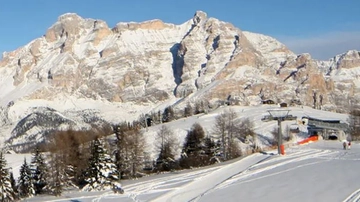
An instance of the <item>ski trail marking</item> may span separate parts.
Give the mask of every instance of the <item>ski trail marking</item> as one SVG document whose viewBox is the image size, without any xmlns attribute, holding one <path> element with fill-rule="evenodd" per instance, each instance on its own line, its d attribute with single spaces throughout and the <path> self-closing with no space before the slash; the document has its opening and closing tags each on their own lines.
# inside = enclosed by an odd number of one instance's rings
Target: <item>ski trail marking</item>
<svg viewBox="0 0 360 202">
<path fill-rule="evenodd" d="M 360 200 L 360 189 L 359 189 L 355 191 L 344 200 L 343 202 L 359 202 Z"/>
</svg>

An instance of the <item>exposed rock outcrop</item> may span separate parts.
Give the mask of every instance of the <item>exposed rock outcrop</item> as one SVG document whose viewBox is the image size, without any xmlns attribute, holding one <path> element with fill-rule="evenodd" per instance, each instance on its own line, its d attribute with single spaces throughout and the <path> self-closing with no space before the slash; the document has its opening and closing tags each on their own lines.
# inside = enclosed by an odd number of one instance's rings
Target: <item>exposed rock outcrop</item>
<svg viewBox="0 0 360 202">
<path fill-rule="evenodd" d="M 23 100 L 31 102 L 38 99 L 56 102 L 71 96 L 76 107 L 76 100 L 84 99 L 104 102 L 113 105 L 130 103 L 150 111 L 159 104 L 166 102 L 170 104 L 180 100 L 206 99 L 210 102 L 227 99 L 230 95 L 238 97 L 240 105 L 258 105 L 265 99 L 291 103 L 295 100 L 304 105 L 331 110 L 343 111 L 347 109 L 350 100 L 360 100 L 360 83 L 356 81 L 360 75 L 360 52 L 353 50 L 336 56 L 328 61 L 314 61 L 309 54 L 296 55 L 281 43 L 272 37 L 240 30 L 229 23 L 208 16 L 199 10 L 192 18 L 180 25 L 165 23 L 160 20 L 142 22 L 119 23 L 112 29 L 103 20 L 85 19 L 73 13 L 64 14 L 46 31 L 45 35 L 16 50 L 4 54 L 0 64 L 0 104 L 5 107 L 10 101 Z M 134 112 L 130 109 L 124 109 L 136 115 L 144 112 Z M 18 122 L 18 116 L 11 121 Z"/>
</svg>

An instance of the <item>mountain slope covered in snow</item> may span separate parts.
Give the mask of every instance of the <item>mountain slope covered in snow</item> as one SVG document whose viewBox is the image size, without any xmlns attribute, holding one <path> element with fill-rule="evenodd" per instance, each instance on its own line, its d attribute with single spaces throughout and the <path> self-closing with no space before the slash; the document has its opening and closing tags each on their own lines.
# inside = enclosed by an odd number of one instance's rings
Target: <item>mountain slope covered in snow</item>
<svg viewBox="0 0 360 202">
<path fill-rule="evenodd" d="M 358 183 L 355 179 L 360 177 L 356 168 L 359 166 L 359 144 L 353 144 L 351 150 L 342 150 L 340 141 L 321 141 L 305 145 L 295 146 L 286 150 L 286 155 L 282 156 L 274 155 L 270 152 L 266 154 L 254 154 L 250 156 L 208 167 L 149 176 L 135 180 L 122 180 L 122 186 L 125 191 L 125 194 L 116 194 L 109 190 L 94 192 L 72 191 L 63 193 L 61 197 L 47 196 L 36 196 L 25 200 L 29 202 L 34 201 L 78 201 L 82 202 L 95 201 L 103 202 L 108 201 L 152 201 L 156 202 L 171 201 L 206 201 L 210 202 L 221 201 L 239 201 L 239 200 L 260 202 L 264 201 L 292 201 L 296 202 L 309 201 L 324 201 L 333 202 L 342 201 L 349 202 L 358 200 L 360 196 Z"/>
<path fill-rule="evenodd" d="M 86 117 L 90 111 L 94 119 L 110 123 L 118 123 L 124 121 L 131 121 L 147 114 L 156 113 L 171 105 L 180 111 L 189 103 L 193 106 L 204 103 L 209 110 L 214 110 L 225 102 L 231 102 L 243 106 L 259 106 L 263 101 L 270 100 L 276 103 L 309 106 L 331 111 L 346 112 L 352 104 L 359 100 L 359 83 L 356 78 L 360 75 L 360 53 L 354 50 L 334 57 L 328 61 L 314 61 L 309 54 L 296 55 L 274 38 L 260 34 L 243 31 L 229 23 L 208 16 L 199 10 L 192 18 L 180 25 L 169 24 L 157 19 L 138 23 L 132 22 L 127 23 L 121 22 L 111 29 L 104 21 L 97 19 L 85 19 L 74 13 L 62 14 L 43 36 L 16 50 L 4 53 L 0 63 L 0 137 L 11 144 L 20 144 L 32 140 L 42 140 L 51 131 L 66 129 L 71 126 L 77 129 L 84 129 L 90 127 Z M 52 124 L 46 116 L 50 109 L 53 113 L 51 117 L 59 115 L 60 119 L 54 118 Z M 46 122 L 47 126 L 37 124 L 42 120 Z"/>
</svg>

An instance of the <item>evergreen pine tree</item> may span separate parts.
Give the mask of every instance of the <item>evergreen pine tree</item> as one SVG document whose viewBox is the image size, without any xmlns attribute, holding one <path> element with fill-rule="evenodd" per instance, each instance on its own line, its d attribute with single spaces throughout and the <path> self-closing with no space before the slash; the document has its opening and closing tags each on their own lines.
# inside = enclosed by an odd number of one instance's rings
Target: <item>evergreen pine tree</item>
<svg viewBox="0 0 360 202">
<path fill-rule="evenodd" d="M 103 144 L 100 139 L 96 139 L 91 142 L 91 155 L 89 161 L 89 166 L 85 175 L 85 179 L 88 184 L 83 187 L 84 191 L 100 190 L 104 190 L 112 187 L 114 183 L 118 180 L 118 172 L 116 166 L 113 162 Z"/>
<path fill-rule="evenodd" d="M 35 194 L 40 194 L 44 192 L 43 188 L 46 186 L 46 178 L 48 173 L 48 169 L 45 160 L 38 147 L 36 147 L 35 152 L 33 155 L 32 160 L 30 166 L 32 174 L 33 181 L 35 190 Z"/>
<path fill-rule="evenodd" d="M 216 143 L 209 137 L 205 137 L 204 142 L 204 151 L 207 156 L 211 157 L 215 156 L 217 147 L 216 148 Z"/>
<path fill-rule="evenodd" d="M 174 152 L 172 148 L 173 146 L 171 143 L 167 142 L 165 142 L 160 150 L 160 152 L 156 162 L 156 166 L 158 170 L 169 171 L 174 168 L 173 164 L 175 163 L 175 158 Z"/>
<path fill-rule="evenodd" d="M 24 158 L 24 162 L 22 165 L 20 169 L 20 175 L 18 179 L 18 186 L 19 196 L 23 198 L 33 196 L 35 195 L 35 190 L 31 173 L 31 170 L 25 159 Z"/>
<path fill-rule="evenodd" d="M 7 163 L 4 156 L 2 152 L 0 152 L 0 197 L 2 202 L 14 201 L 14 198 L 15 194 L 11 184 L 10 175 L 7 167 Z"/>
<path fill-rule="evenodd" d="M 10 172 L 10 178 L 11 186 L 14 192 L 15 199 L 19 198 L 18 197 L 18 193 L 17 188 L 16 181 L 13 175 L 13 172 Z"/>
<path fill-rule="evenodd" d="M 162 118 L 162 122 L 169 122 L 174 120 L 175 118 L 175 114 L 173 108 L 170 106 L 169 106 L 165 108 L 163 114 Z"/>
<path fill-rule="evenodd" d="M 193 115 L 193 109 L 190 103 L 188 102 L 185 108 L 184 109 L 184 117 L 188 117 Z"/>
<path fill-rule="evenodd" d="M 182 158 L 180 160 L 180 165 L 185 168 L 187 168 L 195 166 L 201 166 L 208 165 L 211 157 L 205 154 L 205 133 L 201 125 L 197 123 L 195 123 L 190 130 L 187 135 L 184 142 Z"/>
<path fill-rule="evenodd" d="M 188 156 L 191 155 L 198 156 L 200 152 L 203 148 L 203 142 L 205 135 L 205 133 L 201 125 L 197 123 L 194 123 L 190 131 L 188 133 L 185 139 L 184 148 L 184 149 Z"/>
<path fill-rule="evenodd" d="M 209 159 L 209 164 L 213 164 L 217 162 L 220 162 L 219 155 L 221 152 L 221 144 L 219 143 L 217 143 L 209 137 L 205 137 L 204 142 L 204 150 L 205 154 Z"/>
</svg>

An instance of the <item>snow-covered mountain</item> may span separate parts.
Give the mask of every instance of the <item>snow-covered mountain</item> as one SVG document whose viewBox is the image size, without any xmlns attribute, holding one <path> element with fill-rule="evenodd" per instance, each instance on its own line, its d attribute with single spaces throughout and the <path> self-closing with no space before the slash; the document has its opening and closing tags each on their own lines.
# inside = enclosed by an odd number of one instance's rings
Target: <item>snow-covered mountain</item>
<svg viewBox="0 0 360 202">
<path fill-rule="evenodd" d="M 206 101 L 214 108 L 223 101 L 233 97 L 241 105 L 259 105 L 264 100 L 272 100 L 278 103 L 298 104 L 312 107 L 316 97 L 316 107 L 327 110 L 346 111 L 351 102 L 358 100 L 359 83 L 357 78 L 360 74 L 360 53 L 354 50 L 334 57 L 328 61 L 314 61 L 309 54 L 296 55 L 274 38 L 259 34 L 242 31 L 231 24 L 208 16 L 200 10 L 191 19 L 179 25 L 165 23 L 160 20 L 153 20 L 139 23 L 133 22 L 125 23 L 121 22 L 111 29 L 103 20 L 85 19 L 73 13 L 64 14 L 49 28 L 43 36 L 14 51 L 4 53 L 0 62 L 0 134 L 3 140 L 9 140 L 13 144 L 21 144 L 34 140 L 41 141 L 49 131 L 68 127 L 83 128 L 89 127 L 89 117 L 84 115 L 90 111 L 94 119 L 114 123 L 133 120 L 144 114 L 161 110 L 170 105 L 181 108 L 187 103 Z"/>
</svg>

